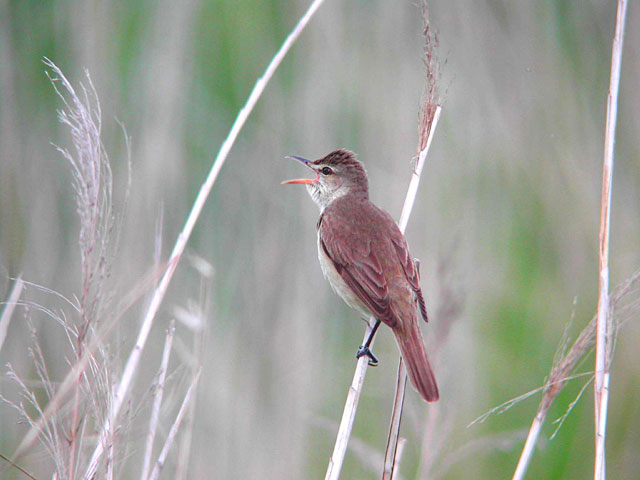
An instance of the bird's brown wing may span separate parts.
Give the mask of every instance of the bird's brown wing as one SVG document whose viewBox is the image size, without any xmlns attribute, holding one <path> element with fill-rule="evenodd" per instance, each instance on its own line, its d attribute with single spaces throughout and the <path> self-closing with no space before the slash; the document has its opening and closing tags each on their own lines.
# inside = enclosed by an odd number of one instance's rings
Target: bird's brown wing
<svg viewBox="0 0 640 480">
<path fill-rule="evenodd" d="M 391 310 L 387 283 L 379 260 L 371 247 L 371 240 L 360 238 L 356 241 L 348 236 L 357 235 L 356 231 L 346 228 L 341 228 L 340 223 L 333 220 L 329 215 L 319 220 L 320 240 L 323 251 L 332 262 L 337 271 L 345 282 L 376 318 L 393 327 L 397 324 L 397 320 Z"/>
<path fill-rule="evenodd" d="M 406 240 L 399 229 L 399 228 L 393 230 L 391 237 L 392 242 L 399 260 L 402 266 L 407 279 L 416 296 L 417 302 L 422 316 L 426 323 L 428 320 L 426 306 L 419 283 L 419 273 L 414 260 L 411 256 L 409 250 Z"/>
</svg>

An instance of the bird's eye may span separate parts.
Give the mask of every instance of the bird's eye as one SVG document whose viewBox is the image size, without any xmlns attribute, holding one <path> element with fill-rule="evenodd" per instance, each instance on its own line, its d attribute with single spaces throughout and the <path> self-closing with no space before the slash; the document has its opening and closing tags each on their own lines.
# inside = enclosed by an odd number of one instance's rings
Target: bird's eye
<svg viewBox="0 0 640 480">
<path fill-rule="evenodd" d="M 333 171 L 330 167 L 326 167 L 326 166 L 322 168 L 321 173 L 324 175 L 329 175 L 333 173 Z"/>
</svg>

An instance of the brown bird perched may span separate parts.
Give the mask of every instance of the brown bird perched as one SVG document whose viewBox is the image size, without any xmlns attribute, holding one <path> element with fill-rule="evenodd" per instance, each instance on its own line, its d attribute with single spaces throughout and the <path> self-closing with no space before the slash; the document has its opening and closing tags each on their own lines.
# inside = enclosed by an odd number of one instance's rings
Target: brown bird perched
<svg viewBox="0 0 640 480">
<path fill-rule="evenodd" d="M 282 184 L 304 184 L 321 211 L 317 224 L 318 242 L 318 254 L 323 273 L 333 288 L 347 304 L 368 316 L 372 316 L 377 320 L 367 340 L 357 351 L 357 358 L 366 355 L 371 366 L 377 364 L 377 360 L 369 348 L 373 337 L 381 321 L 391 328 L 405 362 L 411 382 L 424 399 L 429 402 L 438 400 L 439 394 L 435 378 L 430 366 L 419 326 L 418 309 L 424 321 L 428 321 L 425 304 L 419 283 L 418 269 L 411 256 L 404 236 L 391 216 L 370 202 L 367 175 L 363 166 L 349 150 L 337 150 L 314 162 L 298 156 L 291 156 L 314 171 L 316 178 L 288 180 Z"/>
</svg>

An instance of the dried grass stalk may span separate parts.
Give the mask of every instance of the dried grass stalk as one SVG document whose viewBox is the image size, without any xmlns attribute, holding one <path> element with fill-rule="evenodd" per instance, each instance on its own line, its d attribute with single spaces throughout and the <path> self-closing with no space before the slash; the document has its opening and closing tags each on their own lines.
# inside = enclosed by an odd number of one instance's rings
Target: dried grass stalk
<svg viewBox="0 0 640 480">
<path fill-rule="evenodd" d="M 609 394 L 610 367 L 613 341 L 613 330 L 610 321 L 609 286 L 609 242 L 612 177 L 614 164 L 614 146 L 616 126 L 619 82 L 627 2 L 623 0 L 618 0 L 616 24 L 612 50 L 611 70 L 609 90 L 607 101 L 601 206 L 599 256 L 599 290 L 596 333 L 595 387 L 595 455 L 594 480 L 604 480 L 606 476 L 605 463 L 605 446 L 607 409 Z"/>
<path fill-rule="evenodd" d="M 427 4 L 424 0 L 422 6 L 425 72 L 425 88 L 421 107 L 419 127 L 418 161 L 412 176 L 399 224 L 400 229 L 404 233 L 408 222 L 409 216 L 414 204 L 420 178 L 433 137 L 441 111 L 438 89 L 438 82 L 440 77 L 439 62 L 436 53 L 439 38 L 431 29 Z M 394 470 L 397 464 L 395 458 L 402 414 L 407 377 L 406 369 L 402 357 L 400 357 L 397 378 L 396 390 L 393 407 L 385 456 L 383 475 L 383 480 L 391 480 L 394 476 Z"/>
<path fill-rule="evenodd" d="M 86 84 L 80 83 L 77 91 L 59 68 L 46 57 L 43 62 L 49 68 L 47 74 L 64 107 L 58 111 L 58 119 L 70 130 L 73 150 L 56 147 L 71 166 L 77 213 L 79 218 L 79 242 L 81 262 L 81 294 L 72 300 L 64 298 L 61 294 L 28 282 L 24 284 L 42 292 L 60 297 L 73 309 L 71 314 L 56 311 L 30 301 L 22 302 L 29 325 L 31 308 L 45 314 L 62 326 L 67 337 L 73 356 L 69 361 L 72 365 L 70 373 L 61 385 L 52 382 L 33 327 L 31 353 L 35 369 L 48 400 L 46 409 L 41 407 L 41 402 L 25 385 L 10 366 L 9 375 L 18 385 L 23 398 L 35 411 L 28 411 L 22 403 L 14 405 L 31 427 L 14 455 L 14 459 L 39 438 L 48 450 L 56 468 L 56 477 L 73 479 L 83 459 L 81 453 L 88 422 L 103 417 L 112 391 L 110 383 L 111 357 L 95 332 L 99 324 L 112 315 L 110 306 L 113 298 L 108 286 L 115 242 L 116 218 L 112 208 L 112 177 L 108 158 L 101 142 L 101 111 L 98 96 L 87 71 Z M 72 389 L 75 394 L 71 408 L 62 409 L 63 399 Z"/>
<path fill-rule="evenodd" d="M 342 465 L 347 448 L 353 425 L 362 388 L 368 365 L 368 358 L 363 356 L 358 359 L 352 382 L 348 392 L 332 455 L 331 455 L 325 477 L 325 480 L 337 480 L 340 476 Z M 375 319 L 371 318 L 366 328 L 362 343 L 364 344 L 371 332 Z M 374 341 L 372 341 L 371 346 L 373 345 Z"/>
<path fill-rule="evenodd" d="M 170 430 L 161 452 L 149 477 L 149 480 L 157 480 L 164 465 L 170 449 L 176 436 L 182 421 L 196 389 L 198 381 L 200 377 L 201 369 L 199 369 L 190 386 L 185 396 L 182 404 L 174 422 Z"/>
<path fill-rule="evenodd" d="M 12 288 L 0 318 L 0 352 L 4 343 L 11 319 L 15 308 L 22 293 L 24 283 L 20 277 L 16 279 L 16 280 Z"/>
<path fill-rule="evenodd" d="M 142 471 L 140 478 L 142 480 L 146 480 L 149 474 L 154 440 L 159 422 L 160 410 L 162 403 L 166 375 L 168 368 L 169 359 L 175 331 L 175 322 L 172 321 L 167 331 L 160 368 L 158 374 L 158 379 L 154 389 L 154 398 L 147 436 L 147 441 L 146 445 Z"/>
</svg>

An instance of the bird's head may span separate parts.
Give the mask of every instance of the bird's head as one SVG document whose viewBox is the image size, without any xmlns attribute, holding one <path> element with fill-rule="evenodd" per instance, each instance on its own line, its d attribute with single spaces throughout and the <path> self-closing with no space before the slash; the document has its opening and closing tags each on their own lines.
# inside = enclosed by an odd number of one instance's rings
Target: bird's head
<svg viewBox="0 0 640 480">
<path fill-rule="evenodd" d="M 366 172 L 361 162 L 356 159 L 354 153 L 347 150 L 340 149 L 332 152 L 320 159 L 313 161 L 297 156 L 288 157 L 298 160 L 315 172 L 316 177 L 311 179 L 295 179 L 282 182 L 284 184 L 304 184 L 312 198 L 322 210 L 336 199 L 348 194 L 354 194 L 368 199 L 368 181 Z"/>
</svg>

